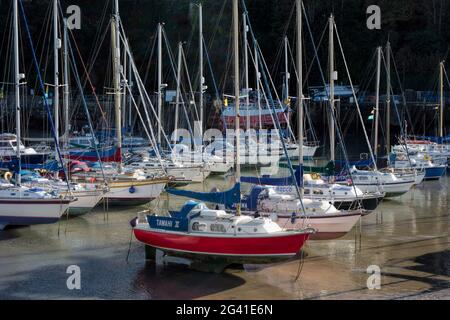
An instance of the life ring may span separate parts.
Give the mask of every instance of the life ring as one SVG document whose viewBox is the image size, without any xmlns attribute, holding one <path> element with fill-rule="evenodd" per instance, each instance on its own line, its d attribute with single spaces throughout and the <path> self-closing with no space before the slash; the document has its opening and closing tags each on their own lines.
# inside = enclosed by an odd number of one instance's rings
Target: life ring
<svg viewBox="0 0 450 320">
<path fill-rule="evenodd" d="M 3 177 L 6 181 L 10 181 L 12 179 L 13 175 L 11 172 L 5 172 Z"/>
</svg>

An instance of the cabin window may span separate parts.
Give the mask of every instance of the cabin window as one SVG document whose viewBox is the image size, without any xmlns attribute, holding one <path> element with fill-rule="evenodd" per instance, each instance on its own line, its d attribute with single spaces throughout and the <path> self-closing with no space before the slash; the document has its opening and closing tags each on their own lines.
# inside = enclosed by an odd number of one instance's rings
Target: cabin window
<svg viewBox="0 0 450 320">
<path fill-rule="evenodd" d="M 305 195 L 309 195 L 310 194 L 310 190 L 309 189 L 305 189 L 304 192 Z"/>
<path fill-rule="evenodd" d="M 321 190 L 315 189 L 317 190 L 312 191 L 314 192 L 314 195 L 323 195 L 323 191 Z"/>
<path fill-rule="evenodd" d="M 202 231 L 202 232 L 206 230 L 207 227 L 206 224 L 202 223 L 197 222 L 193 223 L 192 228 L 193 231 Z"/>
<path fill-rule="evenodd" d="M 225 225 L 219 224 L 211 224 L 210 228 L 212 232 L 220 232 L 225 233 L 226 231 L 225 227 L 223 226 Z"/>
</svg>

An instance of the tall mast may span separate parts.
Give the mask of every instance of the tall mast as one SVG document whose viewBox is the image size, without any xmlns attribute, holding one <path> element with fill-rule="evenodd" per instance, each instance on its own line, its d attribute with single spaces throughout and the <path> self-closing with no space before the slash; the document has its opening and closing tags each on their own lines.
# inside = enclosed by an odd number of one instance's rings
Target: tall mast
<svg viewBox="0 0 450 320">
<path fill-rule="evenodd" d="M 245 86 L 246 104 L 247 110 L 246 125 L 246 129 L 249 130 L 251 125 L 249 107 L 250 102 L 249 95 L 249 70 L 248 49 L 248 32 L 247 17 L 247 13 L 243 13 L 243 25 L 244 53 L 244 58 L 245 80 Z"/>
<path fill-rule="evenodd" d="M 127 89 L 125 88 L 122 93 L 122 124 L 121 128 L 126 128 L 127 106 Z M 123 76 L 127 75 L 127 71 L 128 65 L 127 61 L 128 55 L 124 46 L 124 50 L 123 65 Z M 129 84 L 127 83 L 128 79 L 127 78 L 124 82 L 125 86 Z"/>
<path fill-rule="evenodd" d="M 16 186 L 19 186 L 21 183 L 21 177 L 20 173 L 21 165 L 21 154 L 20 150 L 21 138 L 21 117 L 20 94 L 20 81 L 22 77 L 20 73 L 19 66 L 19 45 L 18 22 L 18 0 L 14 0 L 14 23 L 14 53 L 15 85 L 15 96 L 16 118 L 16 153 L 19 165 L 16 182 Z"/>
<path fill-rule="evenodd" d="M 204 77 L 203 46 L 203 10 L 202 3 L 199 3 L 199 75 L 200 97 L 199 101 L 200 117 L 200 131 L 201 145 L 203 145 L 203 137 L 204 117 L 204 85 L 205 81 Z"/>
<path fill-rule="evenodd" d="M 285 62 L 285 101 L 286 103 L 289 98 L 290 93 L 289 90 L 289 82 L 290 78 L 289 67 L 288 48 L 288 38 L 289 37 L 285 36 L 284 41 Z"/>
<path fill-rule="evenodd" d="M 162 115 L 162 25 L 160 22 L 158 25 L 158 145 L 161 146 L 161 140 L 162 142 L 161 135 L 162 129 L 161 125 L 162 121 L 161 117 Z"/>
<path fill-rule="evenodd" d="M 54 116 L 55 126 L 56 142 L 59 146 L 59 50 L 61 46 L 59 37 L 58 36 L 59 19 L 58 18 L 58 0 L 53 0 L 53 39 L 54 47 L 53 45 L 54 63 L 54 96 L 53 100 L 54 108 Z"/>
<path fill-rule="evenodd" d="M 390 65 L 391 60 L 390 55 L 391 57 L 391 48 L 389 40 L 387 43 L 386 50 L 386 65 L 387 81 L 386 104 L 386 148 L 387 154 L 389 154 L 391 150 L 391 138 L 390 131 L 391 133 L 390 126 L 391 127 L 390 123 L 391 123 L 390 117 L 391 113 L 391 63 Z"/>
<path fill-rule="evenodd" d="M 236 183 L 240 183 L 241 174 L 240 161 L 240 99 L 239 94 L 240 94 L 239 71 L 239 19 L 238 4 L 238 0 L 233 0 L 233 20 L 234 52 L 234 86 L 236 117 L 235 122 L 236 154 L 235 159 L 236 173 L 235 175 Z M 241 214 L 241 206 L 240 201 L 237 204 L 237 208 L 236 214 L 239 215 Z"/>
<path fill-rule="evenodd" d="M 132 95 L 133 91 L 132 68 L 132 57 L 130 56 L 128 60 L 128 83 L 130 90 L 130 92 L 128 96 L 128 126 L 130 131 L 130 135 L 132 135 L 132 100 L 133 102 Z"/>
<path fill-rule="evenodd" d="M 444 61 L 443 61 L 441 62 L 440 63 L 440 110 L 439 115 L 440 113 L 439 122 L 439 137 L 442 138 L 444 137 L 444 109 L 445 105 L 444 96 Z"/>
<path fill-rule="evenodd" d="M 258 108 L 259 121 L 259 125 L 260 133 L 262 130 L 262 122 L 261 105 L 260 84 L 260 80 L 261 76 L 259 70 L 259 61 L 258 48 L 258 44 L 257 40 L 255 40 L 254 45 L 255 66 L 256 80 L 257 104 Z"/>
<path fill-rule="evenodd" d="M 63 97 L 64 119 L 64 142 L 66 148 L 68 146 L 70 130 L 69 125 L 69 104 L 70 94 L 69 81 L 68 48 L 68 29 L 67 20 L 68 19 L 64 18 L 64 40 L 63 38 L 64 43 L 63 47 L 64 61 L 64 76 Z"/>
<path fill-rule="evenodd" d="M 179 41 L 178 48 L 178 54 L 177 75 L 177 84 L 175 112 L 175 130 L 174 128 L 175 144 L 178 140 L 178 130 L 179 112 L 179 108 L 181 92 L 181 77 L 182 59 L 182 55 L 183 43 Z"/>
<path fill-rule="evenodd" d="M 381 52 L 382 48 L 378 46 L 377 51 L 377 64 L 376 85 L 376 94 L 375 115 L 375 123 L 374 152 L 375 157 L 379 156 L 378 155 L 378 137 L 379 115 L 379 108 L 380 84 L 381 62 Z"/>
<path fill-rule="evenodd" d="M 334 18 L 332 14 L 329 19 L 329 66 L 330 70 L 329 79 L 330 83 L 329 84 L 329 97 L 330 107 L 329 118 L 330 140 L 330 159 L 333 163 L 335 160 L 335 136 L 334 111 L 335 100 L 334 87 L 335 74 L 334 59 Z"/>
<path fill-rule="evenodd" d="M 116 132 L 117 146 L 119 151 L 121 152 L 122 146 L 122 124 L 121 117 L 122 113 L 121 108 L 121 98 L 120 81 L 121 77 L 120 75 L 121 71 L 120 60 L 121 62 L 120 41 L 120 26 L 119 5 L 118 0 L 115 0 L 114 15 L 113 20 L 111 24 L 112 30 L 113 58 L 114 66 L 113 65 L 114 73 L 114 91 L 115 113 L 115 122 Z M 121 173 L 122 171 L 122 164 L 120 160 L 118 168 L 118 172 Z"/>
<path fill-rule="evenodd" d="M 302 0 L 296 0 L 297 20 L 297 57 L 298 83 L 297 91 L 298 125 L 298 129 L 299 161 L 299 165 L 302 167 L 304 163 L 303 146 L 304 134 L 304 130 L 303 126 L 304 122 L 303 120 L 304 116 L 303 107 L 303 67 L 302 60 L 303 62 L 302 47 Z M 303 185 L 300 185 L 300 193 L 303 194 Z"/>
</svg>

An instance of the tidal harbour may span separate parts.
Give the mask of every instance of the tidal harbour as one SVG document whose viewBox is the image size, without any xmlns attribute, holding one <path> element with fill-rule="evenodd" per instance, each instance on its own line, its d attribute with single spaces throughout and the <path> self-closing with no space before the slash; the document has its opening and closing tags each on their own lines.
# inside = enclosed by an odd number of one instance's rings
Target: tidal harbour
<svg viewBox="0 0 450 320">
<path fill-rule="evenodd" d="M 285 263 L 266 265 L 250 265 L 229 269 L 223 274 L 207 273 L 191 270 L 184 265 L 170 264 L 166 266 L 157 266 L 153 261 L 145 263 L 145 248 L 133 238 L 127 260 L 131 229 L 128 222 L 136 216 L 137 209 L 112 209 L 106 214 L 101 207 L 89 214 L 78 218 L 62 219 L 59 224 L 40 226 L 13 228 L 0 234 L 0 299 L 206 299 L 221 300 L 254 299 L 450 299 L 450 213 L 448 209 L 450 198 L 450 180 L 447 176 L 440 181 L 429 182 L 416 187 L 407 194 L 396 199 L 383 201 L 375 212 L 361 220 L 361 228 L 357 227 L 342 239 L 323 241 L 309 241 L 305 248 L 304 260 L 295 259 Z M 65 284 L 69 276 L 66 272 L 70 265 L 78 265 L 81 270 L 81 290 L 69 290 Z M 370 275 L 366 270 L 373 265 L 379 266 L 381 273 L 381 288 L 372 290 L 367 289 L 367 281 Z M 161 200 L 151 206 L 155 209 L 165 210 L 183 204 L 183 199 L 162 194 Z M 222 178 L 210 178 L 205 183 L 205 189 L 230 184 Z M 300 267 L 300 277 L 296 279 Z"/>
<path fill-rule="evenodd" d="M 393 2 L 367 6 L 363 1 L 332 1 L 287 0 L 271 1 L 233 0 L 126 1 L 111 0 L 85 2 L 0 0 L 0 87 L 0 300 L 192 300 L 206 304 L 194 309 L 184 302 L 175 314 L 209 316 L 208 300 L 219 301 L 230 315 L 243 306 L 226 303 L 237 300 L 450 300 L 450 79 L 448 75 L 449 5 L 444 2 L 409 3 L 410 11 Z M 244 314 L 272 314 L 272 304 L 245 305 Z"/>
</svg>

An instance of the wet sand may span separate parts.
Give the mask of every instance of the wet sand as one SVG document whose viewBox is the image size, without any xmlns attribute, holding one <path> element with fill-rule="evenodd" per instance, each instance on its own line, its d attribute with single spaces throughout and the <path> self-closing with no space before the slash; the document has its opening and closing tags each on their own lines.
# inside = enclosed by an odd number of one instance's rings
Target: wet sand
<svg viewBox="0 0 450 320">
<path fill-rule="evenodd" d="M 426 182 L 402 197 L 383 202 L 376 212 L 364 218 L 361 223 L 361 232 L 357 229 L 342 239 L 330 241 L 309 241 L 305 251 L 307 256 L 303 259 L 267 266 L 246 265 L 243 269 L 231 269 L 223 274 L 207 274 L 189 270 L 183 266 L 158 267 L 144 261 L 144 247 L 133 238 L 128 263 L 126 260 L 131 233 L 129 221 L 145 208 L 110 209 L 107 216 L 100 207 L 92 213 L 82 217 L 62 221 L 58 224 L 8 229 L 0 234 L 0 299 L 218 299 L 222 300 L 241 299 L 450 299 L 450 177 L 440 181 Z M 81 290 L 68 290 L 66 284 L 69 275 L 65 272 L 69 265 L 78 265 L 81 270 Z M 368 290 L 366 283 L 368 278 L 367 267 L 376 264 L 381 268 L 381 290 Z M 163 194 L 160 200 L 151 205 L 153 210 L 177 209 L 184 201 Z M 224 188 L 230 184 L 229 180 L 220 177 L 209 179 L 205 186 L 197 185 L 195 189 L 208 191 L 216 185 Z M 294 281 L 300 267 L 301 271 L 299 279 Z"/>
</svg>

